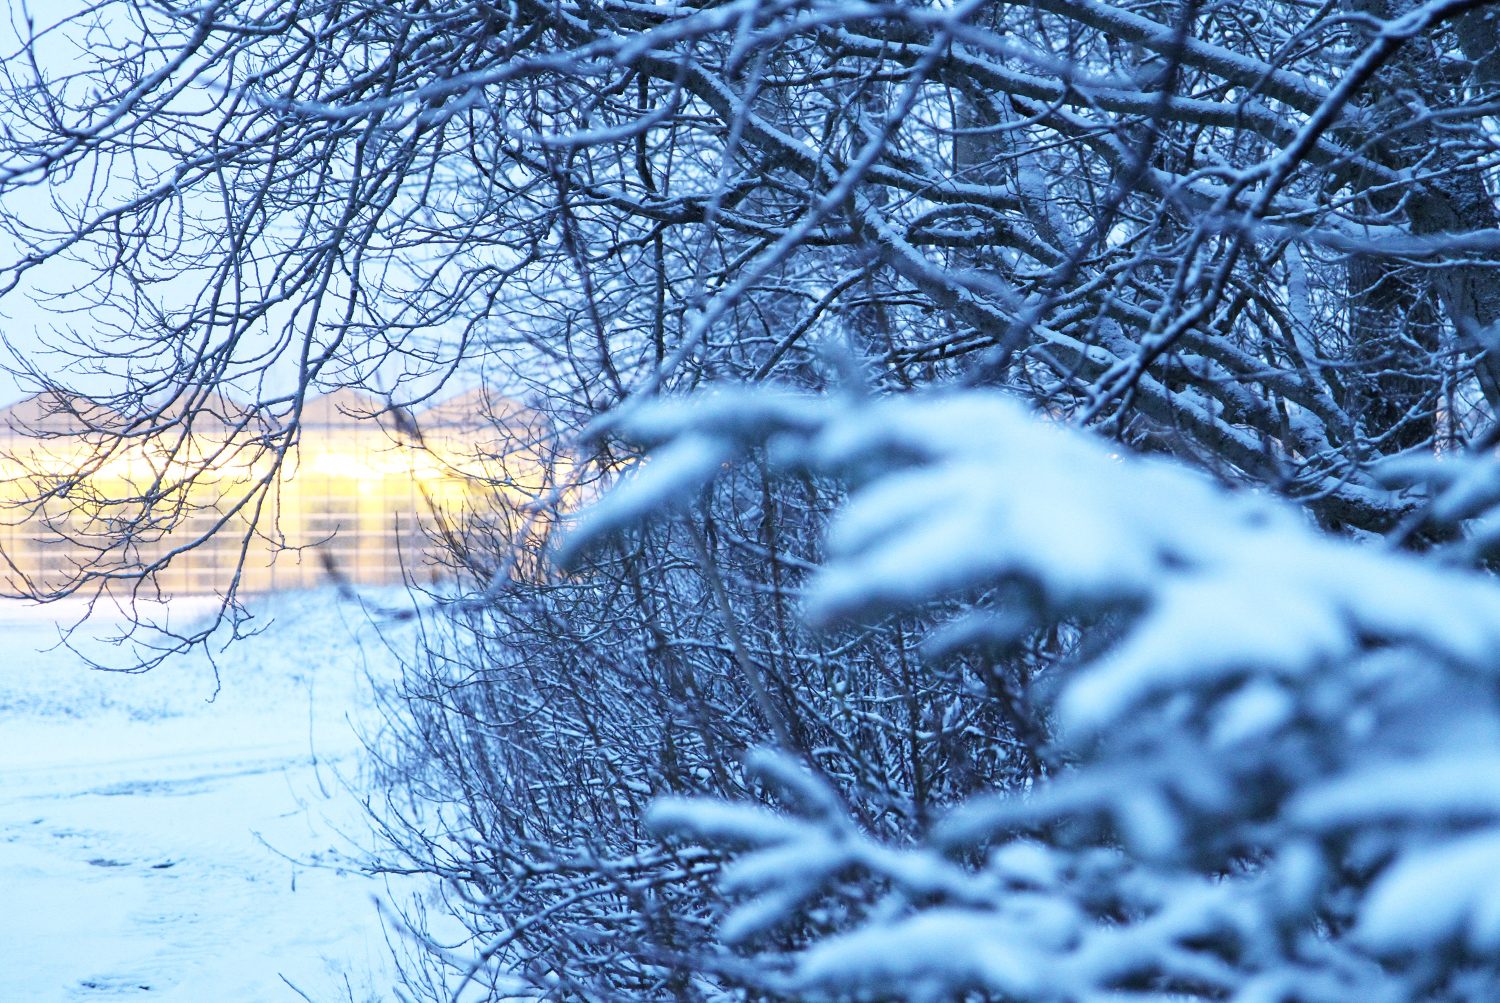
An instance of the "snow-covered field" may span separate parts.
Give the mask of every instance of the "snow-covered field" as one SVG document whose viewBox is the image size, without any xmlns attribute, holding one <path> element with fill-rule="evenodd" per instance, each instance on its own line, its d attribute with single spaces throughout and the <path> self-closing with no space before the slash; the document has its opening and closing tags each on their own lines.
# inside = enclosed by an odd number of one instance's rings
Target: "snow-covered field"
<svg viewBox="0 0 1500 1003">
<path fill-rule="evenodd" d="M 58 618 L 77 609 L 0 604 L 0 1001 L 19 1003 L 117 999 L 231 1003 L 239 1001 L 382 999 L 389 984 L 386 937 L 374 900 L 383 887 L 339 864 L 368 837 L 356 794 L 360 747 L 352 725 L 371 718 L 370 679 L 396 671 L 394 649 L 410 643 L 410 630 L 372 627 L 359 607 L 325 591 L 265 598 L 250 606 L 271 629 L 217 653 L 221 689 L 205 654 L 178 656 L 144 676 L 89 671 L 76 654 L 56 647 Z M 180 601 L 169 610 L 175 627 L 205 614 L 203 603 Z"/>
</svg>

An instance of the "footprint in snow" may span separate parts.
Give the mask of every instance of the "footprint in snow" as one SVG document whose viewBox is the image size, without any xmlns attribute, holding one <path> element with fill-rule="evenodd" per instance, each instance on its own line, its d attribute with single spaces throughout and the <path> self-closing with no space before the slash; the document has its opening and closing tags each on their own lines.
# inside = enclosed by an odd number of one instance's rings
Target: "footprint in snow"
<svg viewBox="0 0 1500 1003">
<path fill-rule="evenodd" d="M 152 991 L 153 986 L 130 977 L 96 976 L 81 980 L 77 983 L 75 994 L 82 993 L 89 997 L 105 993 L 113 995 L 136 995 Z"/>
</svg>

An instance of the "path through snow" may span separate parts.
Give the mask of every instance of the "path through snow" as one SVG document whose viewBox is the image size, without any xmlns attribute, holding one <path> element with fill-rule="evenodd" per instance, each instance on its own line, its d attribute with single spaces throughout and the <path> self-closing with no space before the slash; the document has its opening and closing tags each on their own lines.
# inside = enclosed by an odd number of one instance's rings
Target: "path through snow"
<svg viewBox="0 0 1500 1003">
<path fill-rule="evenodd" d="M 223 688 L 215 699 L 213 672 L 205 655 L 178 656 L 146 675 L 99 674 L 67 650 L 37 651 L 57 641 L 56 618 L 65 608 L 0 604 L 0 1002 L 41 1003 L 121 999 L 224 1003 L 298 1000 L 292 985 L 314 1000 L 380 1000 L 389 978 L 386 939 L 373 901 L 381 886 L 338 865 L 351 842 L 367 840 L 358 802 L 344 782 L 356 779 L 359 747 L 351 722 L 370 715 L 367 675 L 393 672 L 396 659 L 357 607 L 320 592 L 263 599 L 251 608 L 273 627 L 218 654 Z M 202 616 L 203 607 L 180 603 L 170 611 L 174 617 Z"/>
</svg>

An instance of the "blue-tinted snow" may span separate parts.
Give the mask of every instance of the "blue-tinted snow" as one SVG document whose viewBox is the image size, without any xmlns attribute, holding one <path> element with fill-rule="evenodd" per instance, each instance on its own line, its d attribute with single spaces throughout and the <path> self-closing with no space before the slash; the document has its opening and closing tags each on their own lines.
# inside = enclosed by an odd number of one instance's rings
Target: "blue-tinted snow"
<svg viewBox="0 0 1500 1003">
<path fill-rule="evenodd" d="M 386 933 L 373 900 L 388 889 L 347 866 L 370 837 L 358 798 L 360 744 L 350 722 L 372 725 L 369 681 L 394 671 L 392 651 L 376 636 L 361 611 L 328 592 L 253 601 L 265 632 L 217 653 L 220 684 L 202 653 L 174 658 L 144 676 L 93 672 L 67 650 L 38 651 L 57 642 L 56 618 L 79 612 L 65 604 L 50 607 L 0 606 L 6 651 L 0 670 L 0 1000 L 37 1003 L 124 998 L 187 1002 L 297 999 L 288 982 L 317 999 L 343 999 L 345 978 L 360 1000 L 383 997 L 393 977 Z M 202 602 L 183 600 L 153 612 L 183 626 L 206 612 Z M 88 646 L 91 623 L 74 639 Z"/>
</svg>

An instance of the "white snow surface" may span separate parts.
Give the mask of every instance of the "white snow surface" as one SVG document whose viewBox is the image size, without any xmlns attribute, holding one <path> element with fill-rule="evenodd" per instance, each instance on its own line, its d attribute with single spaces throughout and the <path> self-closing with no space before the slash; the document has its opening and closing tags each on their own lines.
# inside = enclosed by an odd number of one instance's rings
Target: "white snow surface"
<svg viewBox="0 0 1500 1003">
<path fill-rule="evenodd" d="M 357 794 L 361 748 L 355 726 L 373 724 L 371 681 L 394 672 L 411 632 L 373 625 L 358 604 L 316 591 L 258 599 L 249 605 L 264 633 L 211 651 L 220 671 L 217 684 L 208 653 L 181 654 L 141 676 L 98 672 L 75 653 L 56 646 L 59 620 L 77 619 L 78 607 L 0 604 L 0 1001 L 241 1001 L 382 999 L 392 979 L 385 931 L 375 901 L 387 889 L 348 866 L 353 853 L 370 841 Z M 204 600 L 178 600 L 168 609 L 175 628 L 210 611 Z M 79 647 L 119 658 L 120 651 L 84 637 L 102 631 L 85 625 Z"/>
</svg>

